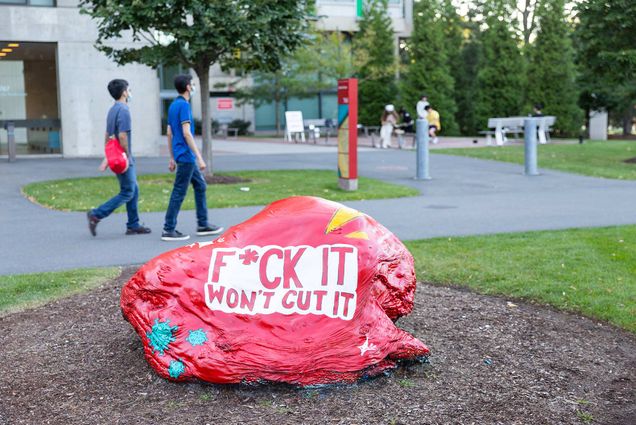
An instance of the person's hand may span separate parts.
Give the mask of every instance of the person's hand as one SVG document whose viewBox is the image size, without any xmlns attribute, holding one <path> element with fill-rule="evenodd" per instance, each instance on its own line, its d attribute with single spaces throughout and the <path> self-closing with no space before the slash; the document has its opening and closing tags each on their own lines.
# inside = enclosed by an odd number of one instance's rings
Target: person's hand
<svg viewBox="0 0 636 425">
<path fill-rule="evenodd" d="M 104 159 L 98 168 L 101 172 L 105 172 L 108 167 L 108 163 L 107 159 Z"/>
<path fill-rule="evenodd" d="M 176 169 L 176 164 L 174 160 L 175 159 L 170 159 L 169 163 L 168 168 L 170 172 L 174 172 Z"/>
<path fill-rule="evenodd" d="M 202 158 L 198 158 L 197 160 L 197 164 L 200 170 L 203 171 L 205 170 L 207 166 Z"/>
</svg>

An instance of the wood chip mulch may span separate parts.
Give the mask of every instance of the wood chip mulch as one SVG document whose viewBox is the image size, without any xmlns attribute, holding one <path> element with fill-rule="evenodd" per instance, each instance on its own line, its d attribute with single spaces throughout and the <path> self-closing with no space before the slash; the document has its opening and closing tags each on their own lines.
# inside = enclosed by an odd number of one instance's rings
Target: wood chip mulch
<svg viewBox="0 0 636 425">
<path fill-rule="evenodd" d="M 431 350 L 430 364 L 404 365 L 388 375 L 351 385 L 299 389 L 287 385 L 223 386 L 198 383 L 172 383 L 158 377 L 144 361 L 141 342 L 119 311 L 119 291 L 135 269 L 128 267 L 120 277 L 91 292 L 51 303 L 43 307 L 0 317 L 0 424 L 417 424 L 628 424 L 636 418 L 636 336 L 606 324 L 537 306 L 448 287 L 420 284 L 413 313 L 397 324 L 425 342 Z"/>
</svg>

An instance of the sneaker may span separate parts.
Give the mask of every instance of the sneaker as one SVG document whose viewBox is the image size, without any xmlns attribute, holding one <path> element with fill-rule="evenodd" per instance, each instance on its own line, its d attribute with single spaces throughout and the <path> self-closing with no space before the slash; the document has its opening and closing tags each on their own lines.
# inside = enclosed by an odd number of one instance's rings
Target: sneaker
<svg viewBox="0 0 636 425">
<path fill-rule="evenodd" d="M 96 227 L 100 220 L 91 213 L 91 211 L 87 211 L 87 217 L 89 230 L 92 236 L 96 237 Z"/>
<path fill-rule="evenodd" d="M 129 228 L 127 229 L 125 234 L 128 235 L 143 234 L 147 234 L 151 233 L 151 229 L 147 227 L 141 226 L 140 226 L 133 228 Z"/>
<path fill-rule="evenodd" d="M 164 241 L 177 241 L 186 240 L 190 238 L 190 235 L 186 235 L 176 230 L 168 232 L 166 231 L 165 230 L 162 234 L 161 239 Z"/>
<path fill-rule="evenodd" d="M 197 229 L 197 233 L 196 231 L 197 236 L 202 236 L 213 235 L 221 233 L 224 229 L 225 228 L 217 226 L 213 225 L 210 225 L 212 226 L 198 227 Z"/>
</svg>

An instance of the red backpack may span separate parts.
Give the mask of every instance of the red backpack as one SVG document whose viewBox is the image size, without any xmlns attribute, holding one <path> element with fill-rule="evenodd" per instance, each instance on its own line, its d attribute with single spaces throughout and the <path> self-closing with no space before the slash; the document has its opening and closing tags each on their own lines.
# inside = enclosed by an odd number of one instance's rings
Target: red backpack
<svg viewBox="0 0 636 425">
<path fill-rule="evenodd" d="M 121 174 L 127 171 L 129 163 L 125 150 L 123 149 L 115 135 L 111 135 L 108 140 L 105 146 L 105 155 L 108 162 L 109 168 L 116 174 Z M 116 116 L 114 121 L 116 121 L 119 114 L 119 109 Z"/>
<path fill-rule="evenodd" d="M 121 174 L 125 172 L 128 168 L 128 159 L 126 153 L 115 136 L 111 136 L 105 146 L 105 155 L 107 159 L 109 167 L 115 174 Z"/>
</svg>

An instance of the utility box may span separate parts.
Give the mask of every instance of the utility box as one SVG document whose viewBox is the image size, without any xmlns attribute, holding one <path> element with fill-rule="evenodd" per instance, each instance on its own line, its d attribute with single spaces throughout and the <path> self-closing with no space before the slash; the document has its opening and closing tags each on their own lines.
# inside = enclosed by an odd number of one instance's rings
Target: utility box
<svg viewBox="0 0 636 425">
<path fill-rule="evenodd" d="M 607 111 L 601 110 L 597 110 L 595 111 L 591 111 L 589 117 L 589 138 L 593 140 L 607 140 L 608 115 Z"/>
</svg>

